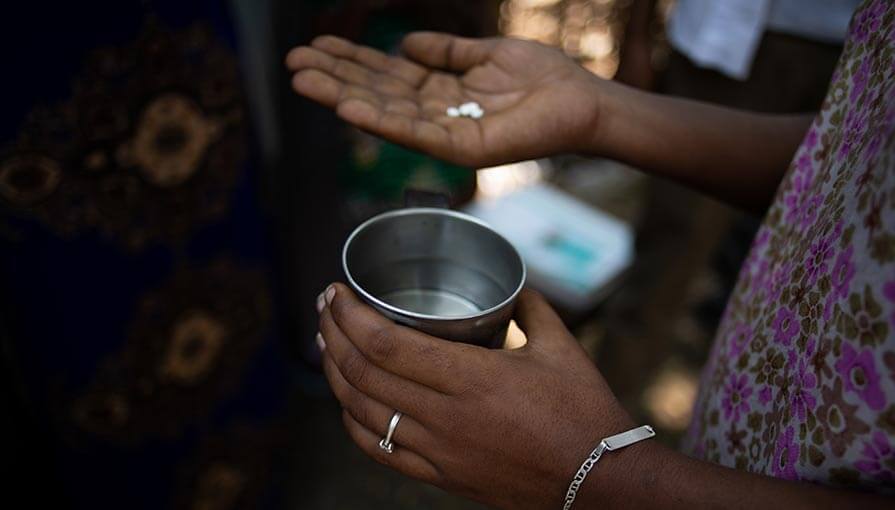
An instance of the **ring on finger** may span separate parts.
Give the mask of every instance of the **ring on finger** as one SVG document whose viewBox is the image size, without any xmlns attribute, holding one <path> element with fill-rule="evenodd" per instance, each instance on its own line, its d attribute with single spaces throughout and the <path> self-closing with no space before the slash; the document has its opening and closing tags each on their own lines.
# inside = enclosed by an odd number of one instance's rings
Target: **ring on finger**
<svg viewBox="0 0 895 510">
<path fill-rule="evenodd" d="M 394 453 L 394 444 L 392 440 L 395 430 L 402 416 L 401 411 L 395 411 L 390 420 L 386 435 L 379 443 L 379 447 L 388 454 Z"/>
</svg>

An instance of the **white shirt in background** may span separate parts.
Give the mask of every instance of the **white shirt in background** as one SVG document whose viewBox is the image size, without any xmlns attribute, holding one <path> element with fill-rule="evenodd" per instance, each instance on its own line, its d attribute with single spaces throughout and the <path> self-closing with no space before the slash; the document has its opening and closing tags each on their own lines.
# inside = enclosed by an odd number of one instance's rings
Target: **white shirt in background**
<svg viewBox="0 0 895 510">
<path fill-rule="evenodd" d="M 845 38 L 851 16 L 862 0 L 678 0 L 669 22 L 668 33 L 670 42 L 674 48 L 685 55 L 696 65 L 717 70 L 734 79 L 744 80 L 748 78 L 756 51 L 764 33 L 769 30 L 827 43 L 841 43 Z"/>
</svg>

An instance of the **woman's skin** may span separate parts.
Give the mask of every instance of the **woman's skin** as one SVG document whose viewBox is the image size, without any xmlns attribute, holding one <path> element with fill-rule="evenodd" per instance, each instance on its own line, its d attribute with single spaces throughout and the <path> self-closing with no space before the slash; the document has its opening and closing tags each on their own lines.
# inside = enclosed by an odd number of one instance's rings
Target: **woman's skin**
<svg viewBox="0 0 895 510">
<path fill-rule="evenodd" d="M 533 42 L 508 39 L 468 39 L 430 33 L 408 35 L 403 44 L 405 58 L 395 57 L 333 37 L 317 38 L 310 47 L 299 47 L 288 53 L 286 64 L 294 72 L 293 85 L 297 92 L 336 110 L 343 119 L 371 133 L 450 162 L 476 168 L 570 152 L 616 159 L 660 176 L 674 179 L 756 212 L 764 211 L 813 117 L 752 114 L 686 100 L 658 96 L 598 78 L 556 50 Z M 468 101 L 478 101 L 486 113 L 481 120 L 447 117 L 446 108 Z"/>
<path fill-rule="evenodd" d="M 290 52 L 286 60 L 297 92 L 335 109 L 343 119 L 373 134 L 458 164 L 481 167 L 568 151 L 610 157 L 689 184 L 759 212 L 767 206 L 811 118 L 757 115 L 648 94 L 596 78 L 558 52 L 534 43 L 502 39 L 474 40 L 420 32 L 404 40 L 404 58 L 390 56 L 329 36 Z M 600 439 L 637 426 L 619 404 L 600 373 L 543 298 L 531 291 L 521 293 L 515 316 L 529 343 L 517 350 L 492 350 L 446 341 L 394 324 L 360 301 L 346 286 L 334 283 L 318 299 L 321 350 L 327 378 L 344 411 L 343 420 L 352 439 L 371 457 L 408 475 L 498 508 L 561 508 L 570 480 Z M 584 482 L 574 508 L 682 508 L 705 507 L 730 508 L 867 508 L 891 506 L 891 500 L 750 474 L 692 459 L 651 440 L 605 454 Z M 446 117 L 446 108 L 469 100 L 478 101 L 487 112 L 481 120 Z M 377 446 L 395 409 L 404 413 L 394 437 L 397 449 L 389 456 Z"/>
</svg>

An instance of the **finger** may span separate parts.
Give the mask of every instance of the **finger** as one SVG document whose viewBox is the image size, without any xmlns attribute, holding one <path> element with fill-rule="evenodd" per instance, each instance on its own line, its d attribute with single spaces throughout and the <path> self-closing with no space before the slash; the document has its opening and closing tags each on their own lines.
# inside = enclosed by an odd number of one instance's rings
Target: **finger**
<svg viewBox="0 0 895 510">
<path fill-rule="evenodd" d="M 345 82 L 369 86 L 373 81 L 372 71 L 351 61 L 334 57 L 326 53 L 311 47 L 299 47 L 290 51 L 287 57 L 287 67 L 294 71 L 306 69 L 316 69 L 321 70 L 332 76 Z"/>
<path fill-rule="evenodd" d="M 425 66 L 454 71 L 465 71 L 486 61 L 496 42 L 492 39 L 473 39 L 463 38 L 441 33 L 429 32 L 418 32 L 407 35 L 402 43 L 402 51 L 409 58 Z"/>
<path fill-rule="evenodd" d="M 339 117 L 360 129 L 380 137 L 388 141 L 402 145 L 411 149 L 427 153 L 437 158 L 462 164 L 463 162 L 454 151 L 454 143 L 451 133 L 446 126 L 434 121 L 385 110 L 384 106 L 365 100 L 352 100 L 341 101 L 335 109 Z M 438 111 L 428 105 L 425 115 L 436 115 Z"/>
<path fill-rule="evenodd" d="M 419 119 L 420 109 L 416 103 L 402 98 L 390 98 L 385 100 L 371 91 L 355 85 L 347 85 L 327 74 L 316 69 L 307 69 L 297 73 L 293 79 L 293 87 L 298 93 L 335 110 L 342 119 L 363 130 L 381 137 L 389 141 L 432 153 L 437 157 L 446 153 L 446 148 L 450 143 L 448 130 L 432 122 Z M 426 107 L 428 112 L 435 113 L 431 104 Z"/>
<path fill-rule="evenodd" d="M 336 108 L 341 103 L 351 100 L 359 100 L 376 107 L 380 107 L 382 100 L 378 95 L 366 88 L 351 84 L 347 84 L 322 71 L 315 69 L 307 69 L 296 73 L 292 80 L 293 88 L 299 93 L 330 108 Z"/>
<path fill-rule="evenodd" d="M 514 314 L 514 318 L 518 326 L 525 334 L 529 341 L 527 345 L 535 346 L 545 338 L 555 337 L 557 331 L 565 331 L 565 326 L 561 319 L 540 293 L 529 289 L 523 289 L 517 300 Z"/>
<path fill-rule="evenodd" d="M 390 455 L 379 447 L 379 442 L 382 438 L 365 427 L 351 416 L 347 411 L 343 411 L 343 422 L 350 437 L 366 454 L 378 462 L 411 477 L 433 484 L 438 484 L 440 477 L 439 471 L 432 463 L 413 451 L 397 444 Z"/>
<path fill-rule="evenodd" d="M 349 288 L 341 284 L 334 284 L 327 293 L 327 306 L 321 319 L 321 325 L 334 320 L 333 328 L 343 332 L 360 353 L 373 364 L 392 374 L 419 383 L 443 393 L 450 393 L 457 388 L 459 375 L 466 379 L 476 372 L 488 350 L 478 347 L 439 339 L 394 323 L 358 299 Z"/>
<path fill-rule="evenodd" d="M 363 99 L 349 98 L 338 103 L 335 110 L 338 116 L 358 128 L 393 142 L 413 146 L 416 142 L 416 127 L 414 123 L 419 111 L 415 111 L 413 116 L 407 115 L 398 108 L 392 108 Z"/>
<path fill-rule="evenodd" d="M 385 100 L 384 113 L 392 113 L 410 118 L 415 118 L 421 116 L 421 110 L 419 104 L 414 101 L 402 98 L 388 98 Z"/>
<path fill-rule="evenodd" d="M 392 441 L 425 456 L 433 442 L 433 438 L 422 425 L 403 409 L 396 409 L 388 406 L 362 393 L 348 383 L 341 374 L 331 357 L 325 353 L 323 360 L 323 366 L 326 377 L 334 394 L 341 405 L 354 419 L 368 429 L 384 437 L 391 419 L 395 411 L 401 411 L 403 415 L 392 437 Z"/>
<path fill-rule="evenodd" d="M 369 68 L 394 77 L 415 88 L 423 82 L 428 72 L 424 67 L 402 58 L 391 56 L 369 47 L 357 45 L 347 40 L 333 36 L 326 35 L 316 38 L 312 43 L 313 47 L 326 52 L 337 57 L 351 59 Z"/>
<path fill-rule="evenodd" d="M 413 416 L 423 417 L 423 424 L 429 426 L 432 420 L 438 420 L 445 408 L 444 395 L 429 387 L 390 372 L 372 363 L 355 346 L 334 322 L 329 309 L 325 307 L 318 324 L 326 346 L 325 351 L 334 363 L 341 377 L 354 388 L 364 394 L 395 409 L 399 409 Z"/>
<path fill-rule="evenodd" d="M 416 93 L 415 88 L 400 79 L 345 58 L 334 57 L 330 54 L 312 47 L 299 47 L 291 50 L 287 57 L 287 66 L 291 69 L 297 71 L 307 69 L 318 69 L 345 83 L 356 85 L 390 96 L 409 98 L 415 97 Z"/>
<path fill-rule="evenodd" d="M 314 69 L 307 69 L 299 72 L 294 75 L 292 81 L 293 89 L 298 93 L 331 108 L 335 107 L 345 85 L 324 72 Z"/>
</svg>

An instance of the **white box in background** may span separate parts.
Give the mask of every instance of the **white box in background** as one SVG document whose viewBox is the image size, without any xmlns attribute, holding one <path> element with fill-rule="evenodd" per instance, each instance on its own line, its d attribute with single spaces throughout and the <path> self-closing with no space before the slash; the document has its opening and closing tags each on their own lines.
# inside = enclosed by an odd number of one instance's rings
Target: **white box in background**
<svg viewBox="0 0 895 510">
<path fill-rule="evenodd" d="M 630 226 L 602 212 L 582 203 L 550 185 L 538 183 L 497 198 L 475 200 L 465 211 L 487 222 L 516 246 L 526 263 L 528 271 L 528 284 L 559 306 L 575 311 L 583 311 L 596 305 L 611 289 L 631 263 L 634 255 L 634 235 Z"/>
</svg>

